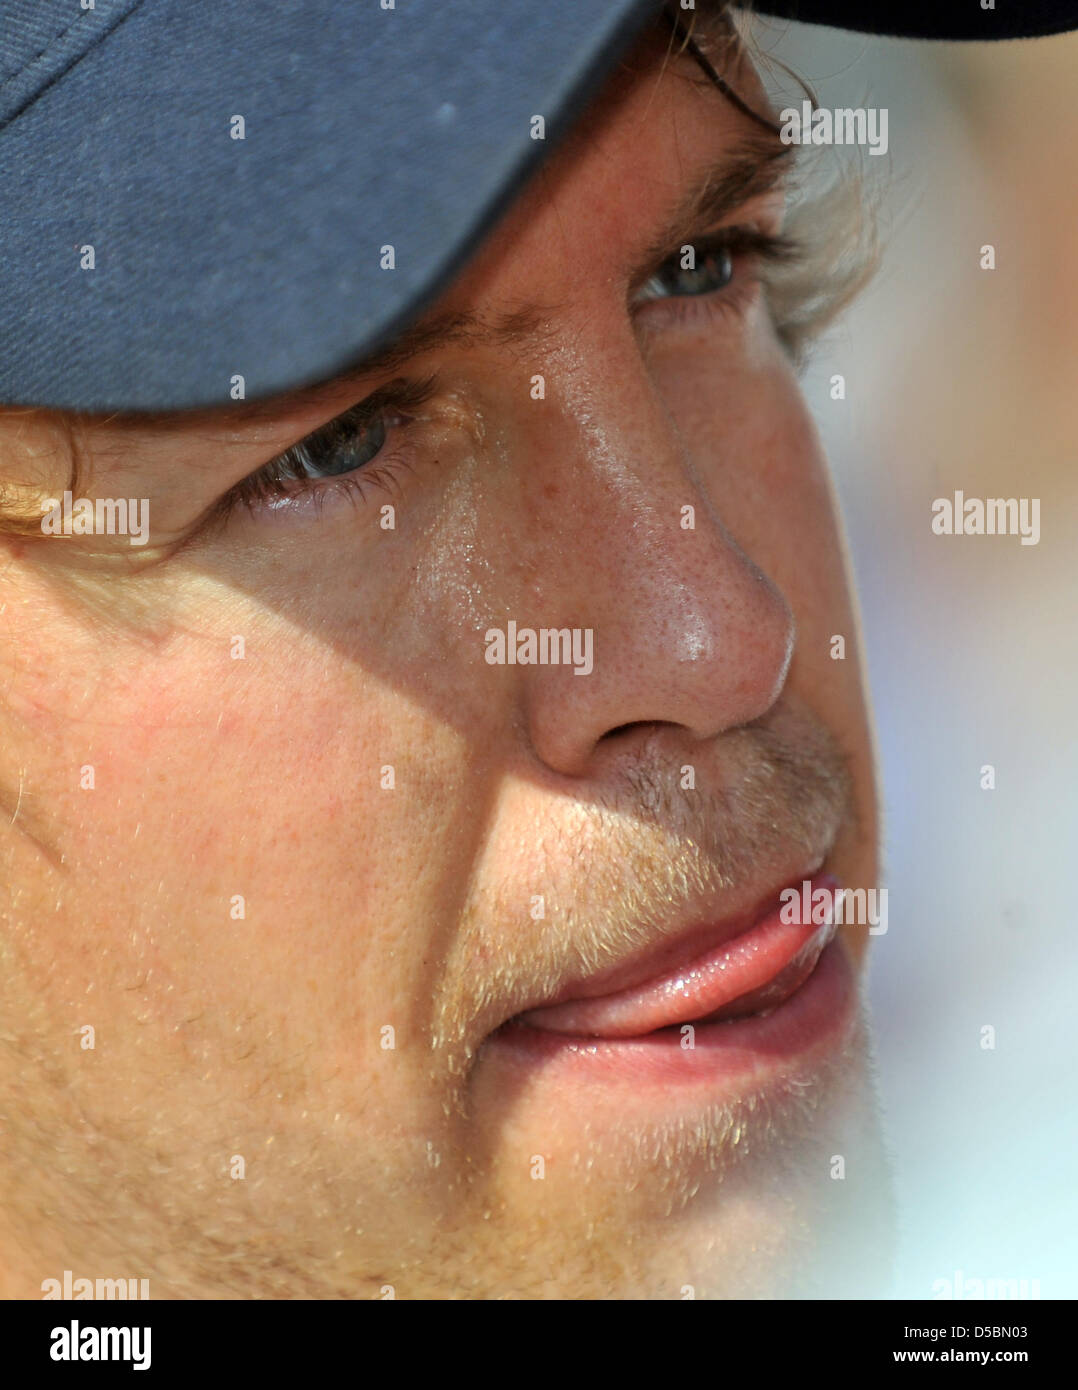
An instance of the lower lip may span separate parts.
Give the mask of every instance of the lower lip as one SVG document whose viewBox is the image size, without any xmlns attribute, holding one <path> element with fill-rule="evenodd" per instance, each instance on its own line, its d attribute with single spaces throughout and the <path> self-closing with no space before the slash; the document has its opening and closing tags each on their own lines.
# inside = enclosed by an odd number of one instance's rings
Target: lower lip
<svg viewBox="0 0 1078 1390">
<path fill-rule="evenodd" d="M 789 998 L 769 1014 L 694 1026 L 690 1035 L 677 1026 L 636 1037 L 620 1039 L 592 1038 L 554 1033 L 522 1025 L 508 1025 L 486 1041 L 481 1056 L 486 1067 L 510 1072 L 518 1085 L 529 1073 L 543 1084 L 586 1089 L 593 1101 L 600 1098 L 595 1088 L 612 1087 L 639 1100 L 672 1087 L 701 1089 L 710 1101 L 738 1096 L 795 1074 L 834 1053 L 850 1035 L 856 1014 L 856 982 L 852 963 L 840 936 L 825 947 L 811 975 Z M 682 1045 L 691 1036 L 693 1047 Z"/>
</svg>

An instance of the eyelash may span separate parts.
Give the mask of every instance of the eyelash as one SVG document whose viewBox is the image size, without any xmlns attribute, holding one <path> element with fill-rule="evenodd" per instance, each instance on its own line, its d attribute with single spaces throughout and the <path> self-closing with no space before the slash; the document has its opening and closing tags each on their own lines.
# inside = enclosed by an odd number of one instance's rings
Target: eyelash
<svg viewBox="0 0 1078 1390">
<path fill-rule="evenodd" d="M 260 507 L 306 503 L 319 513 L 328 500 L 336 496 L 347 496 L 355 504 L 363 501 L 371 485 L 392 491 L 399 470 L 411 466 L 407 449 L 399 445 L 387 453 L 388 442 L 402 429 L 415 422 L 410 412 L 418 411 L 435 394 L 436 378 L 432 375 L 420 380 L 399 379 L 384 386 L 360 403 L 326 423 L 240 482 L 223 496 L 216 509 L 217 520 L 225 519 L 238 506 L 252 514 Z M 385 429 L 385 441 L 369 462 L 339 476 L 314 477 L 309 470 L 318 466 L 320 451 L 324 467 L 330 450 L 355 444 L 372 425 L 382 423 Z"/>
<path fill-rule="evenodd" d="M 376 487 L 393 492 L 400 470 L 411 467 L 410 451 L 404 443 L 386 453 L 388 442 L 414 421 L 408 412 L 417 410 L 434 395 L 436 380 L 433 375 L 418 381 L 399 380 L 379 389 L 361 403 L 338 416 L 241 481 L 221 498 L 215 509 L 217 519 L 226 519 L 237 506 L 253 514 L 261 507 L 307 505 L 319 514 L 329 499 L 346 495 L 355 505 L 365 500 L 367 488 Z M 738 268 L 748 257 L 756 267 L 791 262 L 801 254 L 800 244 L 788 238 L 741 225 L 692 243 L 698 264 L 713 254 L 727 254 L 731 260 L 732 282 L 699 295 L 669 295 L 638 301 L 642 305 L 663 303 L 678 322 L 699 321 L 700 315 L 742 313 L 763 275 L 738 275 Z M 372 460 L 347 473 L 319 478 L 307 470 L 318 464 L 318 451 L 323 449 L 323 464 L 330 449 L 355 442 L 375 423 L 384 422 L 387 438 Z M 665 268 L 680 261 L 680 249 L 665 259 L 645 284 L 650 284 Z"/>
<path fill-rule="evenodd" d="M 682 321 L 721 314 L 739 313 L 744 311 L 758 283 L 766 279 L 761 269 L 768 264 L 784 264 L 796 259 L 801 252 L 800 244 L 790 238 L 746 226 L 735 226 L 714 236 L 685 244 L 693 247 L 698 268 L 709 256 L 720 254 L 730 257 L 732 281 L 716 290 L 695 295 L 672 295 L 645 300 L 642 304 L 663 303 L 666 311 Z M 679 263 L 682 254 L 681 249 L 669 257 L 642 288 L 646 288 L 671 263 Z M 751 268 L 744 274 L 746 260 Z"/>
</svg>

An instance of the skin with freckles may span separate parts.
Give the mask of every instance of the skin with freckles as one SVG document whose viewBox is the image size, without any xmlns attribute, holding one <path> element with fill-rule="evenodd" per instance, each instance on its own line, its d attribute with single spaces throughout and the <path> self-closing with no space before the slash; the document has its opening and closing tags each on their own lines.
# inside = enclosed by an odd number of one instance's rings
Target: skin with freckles
<svg viewBox="0 0 1078 1390">
<path fill-rule="evenodd" d="M 457 335 L 392 375 L 433 380 L 426 398 L 391 415 L 363 497 L 325 481 L 219 514 L 214 505 L 245 478 L 386 383 L 352 377 L 259 411 L 76 422 L 82 495 L 149 498 L 151 543 L 136 552 L 122 537 L 0 536 L 0 795 L 3 799 L 0 1065 L 3 1292 L 29 1298 L 61 1272 L 150 1278 L 152 1296 L 459 1297 L 711 1297 L 864 1291 L 886 1265 L 887 1205 L 863 1024 L 773 1082 L 716 1098 L 596 1096 L 586 1105 L 504 1065 L 490 1036 L 561 985 L 650 943 L 702 894 L 738 914 L 822 861 L 849 887 L 877 885 L 872 755 L 841 536 L 820 447 L 750 254 L 735 255 L 728 284 L 706 294 L 640 294 L 639 261 L 707 168 L 764 137 L 654 31 L 646 35 L 430 314 L 475 314 L 486 329 Z M 487 664 L 483 633 L 508 624 L 593 630 L 595 667 Z M 0 469 L 24 478 L 67 448 L 65 422 L 25 411 L 0 414 Z M 717 224 L 684 223 L 663 256 L 732 226 L 779 234 L 783 191 L 752 190 Z M 727 76 L 761 100 L 745 58 L 726 57 Z M 842 927 L 842 950 L 862 966 L 867 929 Z M 831 659 L 832 635 L 846 636 L 846 660 Z M 832 1155 L 845 1155 L 847 1179 L 831 1179 Z"/>
</svg>

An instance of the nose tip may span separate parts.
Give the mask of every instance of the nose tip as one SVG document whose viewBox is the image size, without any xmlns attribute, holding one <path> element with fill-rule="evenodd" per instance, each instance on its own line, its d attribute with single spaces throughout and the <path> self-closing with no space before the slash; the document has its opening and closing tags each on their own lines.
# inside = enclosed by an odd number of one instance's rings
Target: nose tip
<svg viewBox="0 0 1078 1390">
<path fill-rule="evenodd" d="M 529 677 L 528 710 L 532 744 L 549 767 L 566 775 L 580 775 L 600 742 L 642 725 L 678 726 L 694 739 L 705 740 L 761 717 L 774 704 L 784 685 L 794 649 L 795 627 L 791 608 L 777 587 L 722 532 L 712 532 L 679 552 L 679 539 L 664 547 L 661 566 L 644 564 L 639 534 L 623 543 L 621 573 L 634 576 L 619 583 L 603 583 L 598 574 L 591 574 L 589 610 L 594 618 L 594 668 L 580 679 L 563 666 L 537 667 Z"/>
</svg>

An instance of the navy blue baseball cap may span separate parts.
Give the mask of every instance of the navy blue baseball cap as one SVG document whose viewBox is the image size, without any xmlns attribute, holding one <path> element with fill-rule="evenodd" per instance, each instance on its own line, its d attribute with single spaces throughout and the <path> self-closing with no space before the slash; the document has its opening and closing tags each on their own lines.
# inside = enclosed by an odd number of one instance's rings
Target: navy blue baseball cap
<svg viewBox="0 0 1078 1390">
<path fill-rule="evenodd" d="M 95 411 L 171 410 L 229 404 L 241 377 L 246 398 L 265 397 L 332 377 L 377 350 L 419 314 L 449 281 L 645 24 L 661 14 L 658 0 L 189 0 L 3 0 L 0 34 L 0 403 Z M 988 10 L 977 0 L 759 0 L 755 9 L 805 21 L 911 37 L 984 39 L 1042 35 L 1078 27 L 1078 0 L 999 0 Z M 669 0 L 671 10 L 687 21 L 692 3 Z"/>
</svg>

